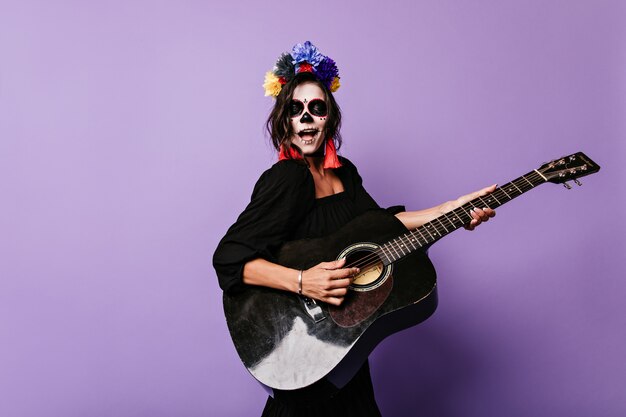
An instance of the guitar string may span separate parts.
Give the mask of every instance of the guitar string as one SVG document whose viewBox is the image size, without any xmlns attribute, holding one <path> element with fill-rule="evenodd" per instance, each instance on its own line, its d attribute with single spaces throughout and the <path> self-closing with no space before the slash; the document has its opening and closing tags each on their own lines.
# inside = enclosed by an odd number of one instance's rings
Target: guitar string
<svg viewBox="0 0 626 417">
<path fill-rule="evenodd" d="M 375 250 L 369 255 L 359 259 L 353 263 L 343 267 L 346 268 L 353 267 L 366 268 L 378 264 L 382 259 L 381 255 L 386 257 L 390 262 L 394 262 L 406 255 L 404 248 L 406 248 L 406 253 L 412 252 L 407 245 L 409 244 L 417 250 L 408 235 L 417 240 L 417 242 L 420 248 L 431 243 L 462 226 L 469 224 L 473 219 L 470 215 L 466 213 L 465 206 L 476 206 L 479 204 L 470 204 L 479 200 L 486 206 L 492 208 L 497 207 L 502 204 L 500 200 L 505 200 L 505 195 L 508 200 L 504 201 L 505 203 L 541 184 L 543 179 L 537 172 L 533 171 L 532 172 L 522 176 L 498 188 L 491 193 L 484 196 L 480 196 L 465 204 L 440 216 L 421 226 L 382 245 L 380 249 Z M 461 210 L 465 215 L 469 217 L 469 223 L 467 220 L 460 223 L 456 223 L 449 219 L 448 215 L 453 212 L 455 220 L 461 220 L 462 216 L 455 212 Z M 516 188 L 520 193 L 512 197 L 504 191 L 503 187 L 508 187 L 511 185 Z M 393 260 L 386 254 L 382 247 L 388 246 L 398 254 L 398 257 L 393 256 Z M 491 207 L 481 197 L 493 196 L 496 199 L 497 203 Z M 420 230 L 423 227 L 432 238 L 431 241 L 424 237 Z M 441 219 L 442 217 L 446 219 L 452 228 L 451 232 L 447 229 Z M 427 229 L 432 226 L 435 230 L 438 238 L 435 238 Z M 415 236 L 415 232 L 420 234 L 425 243 L 421 243 L 419 238 Z M 513 188 L 508 188 L 511 195 L 516 193 Z M 535 185 L 530 181 L 539 181 Z M 439 222 L 442 226 L 438 226 L 435 221 Z M 396 243 L 395 240 L 400 240 L 400 244 Z M 516 181 L 521 184 L 515 184 Z"/>
</svg>

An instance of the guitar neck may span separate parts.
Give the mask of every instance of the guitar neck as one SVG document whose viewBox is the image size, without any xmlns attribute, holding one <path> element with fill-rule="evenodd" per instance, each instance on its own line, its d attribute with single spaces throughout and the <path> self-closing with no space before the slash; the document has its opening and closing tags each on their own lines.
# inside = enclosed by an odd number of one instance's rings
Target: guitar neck
<svg viewBox="0 0 626 417">
<path fill-rule="evenodd" d="M 492 193 L 475 199 L 455 209 L 444 214 L 425 224 L 381 245 L 383 264 L 390 264 L 419 249 L 430 245 L 448 234 L 469 223 L 473 218 L 469 212 L 474 208 L 490 208 L 494 209 L 506 203 L 541 184 L 548 181 L 538 170 L 534 170 L 498 188 Z"/>
</svg>

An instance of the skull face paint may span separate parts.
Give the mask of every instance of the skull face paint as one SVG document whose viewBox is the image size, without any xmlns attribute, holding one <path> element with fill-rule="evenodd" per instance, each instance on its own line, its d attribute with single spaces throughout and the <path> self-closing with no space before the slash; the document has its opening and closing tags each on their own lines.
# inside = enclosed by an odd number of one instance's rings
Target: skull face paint
<svg viewBox="0 0 626 417">
<path fill-rule="evenodd" d="M 324 92 L 317 84 L 308 82 L 299 85 L 295 88 L 292 99 L 289 106 L 289 114 L 293 134 L 291 139 L 292 143 L 298 146 L 302 151 L 304 155 L 308 155 L 312 154 L 318 150 L 324 141 L 325 137 L 325 128 L 328 109 L 324 98 L 325 96 Z"/>
</svg>

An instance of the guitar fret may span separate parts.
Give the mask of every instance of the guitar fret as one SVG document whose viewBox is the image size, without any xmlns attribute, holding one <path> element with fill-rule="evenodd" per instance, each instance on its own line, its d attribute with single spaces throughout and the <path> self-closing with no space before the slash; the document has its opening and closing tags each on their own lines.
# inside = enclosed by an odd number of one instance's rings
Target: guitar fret
<svg viewBox="0 0 626 417">
<path fill-rule="evenodd" d="M 407 232 L 407 234 L 402 235 L 402 237 L 401 238 L 405 245 L 405 247 L 409 254 L 412 250 L 410 246 L 408 245 L 414 246 L 411 241 Z M 415 249 L 414 247 L 413 249 Z"/>
<path fill-rule="evenodd" d="M 426 224 L 427 231 L 428 230 L 434 231 L 432 232 L 439 237 L 441 237 L 441 234 L 439 230 L 435 225 L 434 220 Z M 433 239 L 435 239 L 436 241 L 436 239 L 433 235 Z"/>
<path fill-rule="evenodd" d="M 454 230 L 456 229 L 456 225 L 448 218 L 447 213 L 444 213 L 443 216 L 450 224 L 450 225 L 453 229 Z"/>
<path fill-rule="evenodd" d="M 484 207 L 487 207 L 492 208 L 488 205 L 490 204 L 485 203 L 485 202 L 479 195 L 478 199 L 483 203 Z"/>
<path fill-rule="evenodd" d="M 380 248 L 382 252 L 385 256 L 387 258 L 387 262 L 389 263 L 393 262 L 390 257 L 385 251 L 386 244 L 384 244 L 380 246 Z"/>
<path fill-rule="evenodd" d="M 451 222 L 456 230 L 460 225 L 461 227 L 463 223 L 461 219 L 452 211 L 453 217 L 454 215 L 453 219 L 458 221 L 460 223 L 458 224 L 457 224 L 451 221 Z"/>
<path fill-rule="evenodd" d="M 527 180 L 525 176 L 520 177 L 522 178 L 532 186 L 530 187 L 534 187 L 534 186 L 528 179 Z"/>
<path fill-rule="evenodd" d="M 438 219 L 440 218 L 436 218 L 436 219 L 442 226 L 446 231 L 448 233 L 449 233 L 448 229 L 445 226 L 442 221 Z"/>
<path fill-rule="evenodd" d="M 513 188 L 509 186 L 507 191 L 512 195 L 513 195 L 513 198 L 516 197 L 515 192 L 516 194 L 516 190 Z M 513 182 L 508 183 L 512 185 L 513 185 Z"/>
<path fill-rule="evenodd" d="M 415 250 L 418 248 L 414 245 L 413 241 L 414 243 L 415 238 L 412 231 L 410 232 L 408 233 L 410 233 L 412 237 L 410 238 L 407 237 L 407 238 L 409 242 L 413 247 L 414 251 Z M 419 242 L 418 243 L 419 245 Z"/>
<path fill-rule="evenodd" d="M 514 185 L 512 186 L 516 186 L 514 187 L 517 188 L 520 192 L 521 195 L 523 192 L 515 183 L 515 181 L 514 181 L 510 183 Z"/>
<path fill-rule="evenodd" d="M 526 178 L 522 177 L 520 177 L 518 181 L 520 185 L 524 190 L 524 192 L 529 191 L 527 190 L 532 190 L 534 186 Z"/>
<path fill-rule="evenodd" d="M 387 257 L 389 260 L 389 262 L 393 262 L 397 259 L 391 250 L 391 246 L 389 243 L 385 245 L 386 250 L 387 248 L 387 253 L 388 253 Z"/>
<path fill-rule="evenodd" d="M 512 197 L 509 197 L 511 196 L 507 193 L 506 192 L 503 188 L 500 188 L 500 192 L 501 191 L 510 199 L 508 200 L 512 200 Z"/>
<path fill-rule="evenodd" d="M 424 241 L 426 245 L 427 243 L 428 245 L 428 239 L 426 239 L 420 230 L 420 228 L 418 228 L 414 230 L 417 231 L 420 235 Z"/>
<path fill-rule="evenodd" d="M 435 240 L 433 236 L 430 232 L 431 231 L 428 231 L 424 226 L 426 225 L 422 226 L 422 229 L 423 227 L 425 231 L 426 229 L 426 232 L 430 235 L 434 242 L 434 240 Z"/>
<path fill-rule="evenodd" d="M 501 205 L 500 201 L 499 201 L 495 195 L 495 192 L 489 195 L 489 196 L 494 198 L 498 204 L 499 205 Z M 489 199 L 488 201 L 490 201 Z"/>
<path fill-rule="evenodd" d="M 403 257 L 404 256 L 406 255 L 403 250 L 402 248 L 403 244 L 399 243 L 401 244 L 397 244 L 398 246 L 398 247 L 402 253 Z M 394 242 L 398 239 L 397 238 L 393 240 L 395 241 Z"/>
<path fill-rule="evenodd" d="M 465 210 L 464 206 L 462 206 L 458 208 L 460 209 L 465 212 L 465 213 L 470 219 L 471 221 L 472 217 L 471 214 L 467 211 Z"/>
<path fill-rule="evenodd" d="M 396 257 L 391 250 L 391 245 L 392 244 L 388 243 L 385 245 L 385 249 L 387 249 L 387 254 L 388 252 L 387 258 L 388 258 L 390 263 L 396 261 Z"/>
<path fill-rule="evenodd" d="M 390 256 L 391 262 L 395 262 L 398 258 L 394 253 L 393 248 L 391 244 L 391 242 L 389 242 L 387 246 L 387 250 L 388 250 Z"/>
<path fill-rule="evenodd" d="M 400 257 L 399 253 L 398 253 L 392 243 L 391 245 L 390 245 L 392 249 L 393 249 L 397 256 L 397 258 L 395 259 L 400 259 Z"/>
</svg>

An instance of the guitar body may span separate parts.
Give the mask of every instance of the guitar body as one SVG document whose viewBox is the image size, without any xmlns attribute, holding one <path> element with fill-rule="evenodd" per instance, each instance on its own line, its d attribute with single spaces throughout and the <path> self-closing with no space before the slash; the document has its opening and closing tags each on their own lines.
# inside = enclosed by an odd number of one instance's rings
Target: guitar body
<svg viewBox="0 0 626 417">
<path fill-rule="evenodd" d="M 327 237 L 289 242 L 281 248 L 278 258 L 279 264 L 296 269 L 307 269 L 320 263 L 346 257 L 346 264 L 356 264 L 362 269 L 340 307 L 315 302 L 295 294 L 262 287 L 251 287 L 238 294 L 224 294 L 224 309 L 231 336 L 241 360 L 254 377 L 266 386 L 286 390 L 302 388 L 326 377 L 339 388 L 346 384 L 362 365 L 376 345 L 388 335 L 421 322 L 433 313 L 437 305 L 436 288 L 436 273 L 424 250 L 418 250 L 393 263 L 380 254 L 380 245 L 407 231 L 397 218 L 383 210 L 367 211 Z"/>
</svg>

